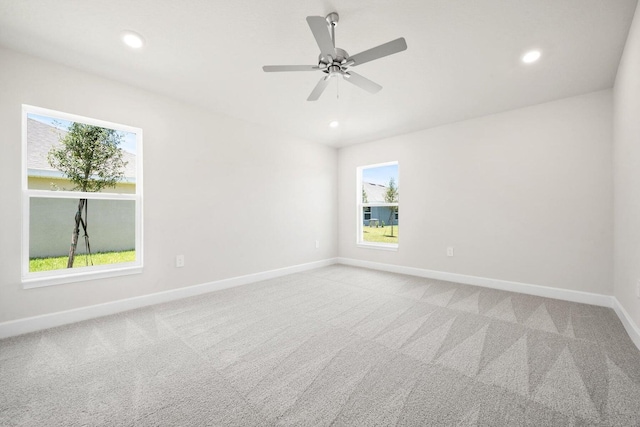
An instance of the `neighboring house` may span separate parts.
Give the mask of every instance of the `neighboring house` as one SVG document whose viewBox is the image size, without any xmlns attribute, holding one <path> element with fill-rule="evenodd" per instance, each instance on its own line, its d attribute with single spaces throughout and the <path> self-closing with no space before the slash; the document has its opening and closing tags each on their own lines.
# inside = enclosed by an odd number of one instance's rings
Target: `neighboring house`
<svg viewBox="0 0 640 427">
<path fill-rule="evenodd" d="M 33 197 L 30 201 L 30 253 L 29 258 L 59 256 L 64 256 L 68 254 L 77 206 L 77 200 L 42 197 Z M 135 249 L 135 204 L 127 200 L 91 200 L 88 205 L 88 225 L 92 252 L 118 251 Z M 54 190 L 72 190 L 74 186 L 61 172 L 51 167 L 47 161 L 47 155 L 50 149 L 59 144 L 66 132 L 55 127 L 32 119 L 27 119 L 27 155 L 28 185 L 29 189 Z M 118 183 L 115 188 L 105 189 L 107 193 L 135 193 L 136 155 L 123 150 L 123 156 L 127 164 L 125 170 L 125 179 Z M 81 231 L 78 243 L 78 254 L 82 254 L 84 245 Z"/>
<path fill-rule="evenodd" d="M 376 225 L 375 221 L 376 220 L 378 221 L 377 225 L 382 225 L 383 221 L 385 225 L 393 225 L 388 221 L 391 217 L 394 225 L 398 225 L 398 212 L 395 212 L 392 216 L 390 207 L 372 206 L 370 207 L 364 207 L 363 222 L 365 226 Z M 364 193 L 366 196 L 365 202 L 369 203 L 382 203 L 386 202 L 385 197 L 388 187 L 380 184 L 365 182 L 364 181 L 363 186 Z M 373 224 L 371 220 L 374 220 Z"/>
</svg>

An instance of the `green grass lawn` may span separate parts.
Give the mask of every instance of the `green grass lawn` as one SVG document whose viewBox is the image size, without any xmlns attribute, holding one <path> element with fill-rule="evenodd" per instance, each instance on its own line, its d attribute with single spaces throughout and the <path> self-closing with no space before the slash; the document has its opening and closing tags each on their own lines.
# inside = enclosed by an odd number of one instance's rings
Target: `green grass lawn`
<svg viewBox="0 0 640 427">
<path fill-rule="evenodd" d="M 91 255 L 90 259 L 93 261 L 93 265 L 101 265 L 123 263 L 135 261 L 135 250 L 129 251 L 96 253 Z M 29 272 L 35 272 L 57 270 L 66 268 L 68 260 L 68 256 L 61 257 L 39 258 L 34 258 L 30 259 Z M 87 266 L 86 259 L 84 254 L 76 254 L 74 261 L 74 268 L 84 267 Z M 89 266 L 92 264 L 89 261 Z"/>
<path fill-rule="evenodd" d="M 379 227 L 380 228 L 364 226 L 362 227 L 363 233 L 363 239 L 365 242 L 388 243 L 398 243 L 398 236 L 399 226 L 394 224 L 393 229 L 393 238 L 391 235 L 391 226 Z"/>
</svg>

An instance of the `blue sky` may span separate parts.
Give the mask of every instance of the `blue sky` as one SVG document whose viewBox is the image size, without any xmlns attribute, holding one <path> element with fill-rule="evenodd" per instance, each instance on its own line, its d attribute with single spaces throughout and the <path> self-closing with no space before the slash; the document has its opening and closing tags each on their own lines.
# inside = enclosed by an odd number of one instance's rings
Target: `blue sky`
<svg viewBox="0 0 640 427">
<path fill-rule="evenodd" d="M 363 169 L 362 176 L 363 182 L 366 182 L 384 185 L 387 186 L 391 177 L 393 177 L 397 185 L 399 184 L 398 175 L 398 165 L 397 164 L 393 165 L 383 166 L 378 167 L 370 168 Z"/>
<path fill-rule="evenodd" d="M 39 115 L 31 113 L 28 113 L 27 117 L 29 118 L 62 130 L 67 130 L 72 122 L 66 120 L 54 118 L 46 116 Z M 136 153 L 136 134 L 131 132 L 119 131 L 124 137 L 120 146 L 124 150 L 134 154 Z"/>
</svg>

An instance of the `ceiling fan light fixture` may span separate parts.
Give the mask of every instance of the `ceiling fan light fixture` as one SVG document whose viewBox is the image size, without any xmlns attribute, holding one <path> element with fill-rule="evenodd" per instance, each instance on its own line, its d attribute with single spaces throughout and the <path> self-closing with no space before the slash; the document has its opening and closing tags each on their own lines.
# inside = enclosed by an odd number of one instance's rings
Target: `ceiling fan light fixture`
<svg viewBox="0 0 640 427">
<path fill-rule="evenodd" d="M 139 34 L 132 31 L 124 31 L 122 34 L 122 41 L 129 47 L 133 49 L 141 49 L 144 45 L 144 39 Z"/>
<path fill-rule="evenodd" d="M 533 50 L 526 52 L 522 57 L 522 62 L 528 64 L 536 62 L 541 56 L 541 52 L 538 50 Z"/>
</svg>

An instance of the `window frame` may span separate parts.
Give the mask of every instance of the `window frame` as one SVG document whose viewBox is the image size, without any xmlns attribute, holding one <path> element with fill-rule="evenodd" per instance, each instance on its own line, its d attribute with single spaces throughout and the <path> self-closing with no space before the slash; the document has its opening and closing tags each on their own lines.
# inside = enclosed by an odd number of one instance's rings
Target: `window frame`
<svg viewBox="0 0 640 427">
<path fill-rule="evenodd" d="M 381 250 L 398 251 L 400 238 L 398 236 L 398 243 L 365 242 L 363 238 L 364 216 L 364 207 L 398 207 L 399 211 L 399 202 L 393 203 L 370 202 L 364 203 L 362 194 L 363 184 L 363 170 L 394 165 L 398 167 L 398 184 L 400 180 L 400 169 L 398 160 L 388 162 L 359 166 L 356 169 L 356 246 L 363 248 L 376 249 Z"/>
<path fill-rule="evenodd" d="M 23 104 L 21 121 L 22 125 L 22 184 L 21 188 L 22 206 L 21 277 L 22 287 L 26 289 L 112 277 L 143 273 L 143 158 L 142 154 L 143 140 L 143 130 L 139 128 L 39 107 Z M 28 139 L 27 130 L 29 114 L 35 114 L 61 120 L 77 122 L 136 134 L 136 152 L 135 193 L 101 192 L 60 191 L 55 191 L 36 189 L 29 189 L 28 184 L 29 175 L 28 168 Z M 30 202 L 32 198 L 51 198 L 99 200 L 129 200 L 135 203 L 134 215 L 135 225 L 134 237 L 136 258 L 134 262 L 79 267 L 39 272 L 30 272 Z"/>
</svg>

